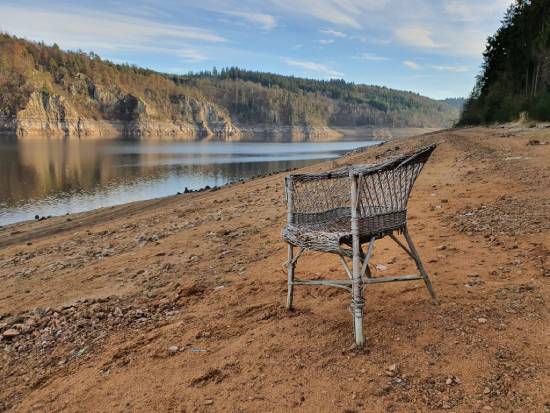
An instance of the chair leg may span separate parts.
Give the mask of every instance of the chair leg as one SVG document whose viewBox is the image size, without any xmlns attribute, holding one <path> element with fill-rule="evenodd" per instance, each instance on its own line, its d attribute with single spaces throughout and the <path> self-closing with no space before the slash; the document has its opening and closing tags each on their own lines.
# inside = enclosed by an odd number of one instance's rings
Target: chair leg
<svg viewBox="0 0 550 413">
<path fill-rule="evenodd" d="M 293 283 L 294 279 L 295 263 L 293 262 L 294 258 L 294 247 L 288 243 L 288 263 L 287 267 L 288 275 L 288 282 L 287 305 L 287 309 L 292 311 L 293 303 Z"/>
<path fill-rule="evenodd" d="M 358 254 L 354 254 L 353 258 L 352 299 L 351 305 L 353 316 L 353 322 L 356 346 L 363 347 L 365 343 L 363 332 L 363 309 L 365 304 L 363 286 L 364 288 L 363 279 L 363 267 L 367 267 L 367 276 L 370 276 L 370 272 L 368 269 L 368 261 L 370 257 L 370 254 L 365 255 L 360 246 L 358 249 Z M 369 251 L 371 251 L 371 245 L 369 242 Z"/>
<path fill-rule="evenodd" d="M 418 253 L 413 243 L 410 235 L 406 226 L 403 231 L 403 234 L 406 240 L 414 260 L 428 290 L 433 301 L 437 303 L 437 298 L 429 277 L 425 269 Z"/>
<path fill-rule="evenodd" d="M 360 250 L 361 252 L 361 258 L 363 262 L 363 267 L 365 270 L 365 274 L 367 278 L 372 278 L 372 273 L 369 266 L 368 265 L 368 258 L 362 248 L 362 246 Z M 367 260 L 367 262 L 365 265 L 365 260 Z M 373 242 L 372 239 L 371 242 Z"/>
<path fill-rule="evenodd" d="M 354 332 L 356 345 L 359 347 L 364 347 L 363 324 L 363 308 L 365 302 L 363 296 L 363 287 L 362 282 L 354 282 L 352 285 L 352 301 L 351 305 L 353 317 Z"/>
</svg>

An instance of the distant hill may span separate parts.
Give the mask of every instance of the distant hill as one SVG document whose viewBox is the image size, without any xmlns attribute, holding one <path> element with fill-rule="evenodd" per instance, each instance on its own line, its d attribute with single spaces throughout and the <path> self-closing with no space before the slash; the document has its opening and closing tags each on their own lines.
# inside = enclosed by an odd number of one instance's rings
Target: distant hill
<svg viewBox="0 0 550 413">
<path fill-rule="evenodd" d="M 275 136 L 290 134 L 293 139 L 314 139 L 337 136 L 331 127 L 346 126 L 417 127 L 448 127 L 458 118 L 459 112 L 455 107 L 417 94 L 375 86 L 357 85 L 340 80 L 321 81 L 231 68 L 184 75 L 171 75 L 127 65 L 113 64 L 92 53 L 62 51 L 57 45 L 49 46 L 0 33 L 0 132 L 26 136 L 45 132 L 73 136 L 93 136 L 110 135 L 200 138 L 240 139 L 243 134 L 258 130 Z"/>
<path fill-rule="evenodd" d="M 445 103 L 452 107 L 456 108 L 457 110 L 462 111 L 466 100 L 467 99 L 460 97 L 456 98 L 447 98 L 440 101 L 444 103 Z"/>
<path fill-rule="evenodd" d="M 518 119 L 522 112 L 526 112 L 531 119 L 550 121 L 550 2 L 546 0 L 525 0 L 515 2 L 508 10 L 500 27 L 494 35 L 489 38 L 483 57 L 482 72 L 479 76 L 471 95 L 465 105 L 460 124 L 473 124 L 511 121 Z"/>
</svg>

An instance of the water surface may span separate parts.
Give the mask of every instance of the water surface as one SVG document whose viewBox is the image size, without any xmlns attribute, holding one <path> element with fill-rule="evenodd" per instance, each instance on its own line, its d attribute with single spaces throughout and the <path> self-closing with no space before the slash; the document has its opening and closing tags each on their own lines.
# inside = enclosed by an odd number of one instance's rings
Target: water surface
<svg viewBox="0 0 550 413">
<path fill-rule="evenodd" d="M 107 206 L 171 195 L 190 189 L 218 186 L 259 175 L 308 165 L 318 161 L 334 158 L 352 149 L 377 143 L 372 141 L 362 140 L 313 143 L 217 142 L 174 142 L 103 140 L 51 140 L 45 139 L 0 141 L 0 225 L 31 219 L 36 215 L 45 216 L 79 212 Z"/>
</svg>

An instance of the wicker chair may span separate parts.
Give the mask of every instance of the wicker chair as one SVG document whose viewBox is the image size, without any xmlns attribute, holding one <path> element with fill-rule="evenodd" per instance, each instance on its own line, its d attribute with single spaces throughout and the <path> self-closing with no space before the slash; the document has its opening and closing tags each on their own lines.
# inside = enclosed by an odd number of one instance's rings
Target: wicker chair
<svg viewBox="0 0 550 413">
<path fill-rule="evenodd" d="M 285 183 L 288 212 L 288 223 L 283 232 L 283 238 L 288 244 L 288 285 L 287 308 L 292 310 L 294 285 L 324 285 L 346 289 L 352 293 L 351 306 L 353 317 L 356 346 L 364 346 L 362 327 L 364 301 L 362 285 L 396 281 L 423 280 L 434 302 L 436 297 L 429 278 L 407 229 L 407 203 L 413 184 L 436 146 L 430 145 L 415 152 L 392 158 L 380 164 L 351 166 L 331 171 L 313 174 L 296 174 L 287 176 Z M 373 277 L 368 264 L 373 251 L 375 240 L 388 236 L 394 241 L 414 260 L 420 274 L 382 277 Z M 297 260 L 306 249 L 337 254 L 349 279 L 345 280 L 300 280 L 294 277 Z M 404 236 L 406 244 L 396 237 L 401 232 Z M 362 248 L 363 243 L 369 243 L 366 255 Z M 299 252 L 294 255 L 294 247 L 299 247 Z M 346 259 L 351 259 L 351 269 Z"/>
</svg>

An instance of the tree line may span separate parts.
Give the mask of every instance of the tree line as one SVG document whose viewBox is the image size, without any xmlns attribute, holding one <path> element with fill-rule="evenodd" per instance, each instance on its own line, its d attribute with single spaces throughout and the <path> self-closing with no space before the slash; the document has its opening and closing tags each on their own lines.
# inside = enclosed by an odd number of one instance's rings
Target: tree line
<svg viewBox="0 0 550 413">
<path fill-rule="evenodd" d="M 550 2 L 546 0 L 518 0 L 508 8 L 500 28 L 488 39 L 483 58 L 482 70 L 471 94 L 465 105 L 460 124 L 476 124 L 511 121 L 517 119 L 523 111 L 532 119 L 550 121 Z"/>
</svg>

